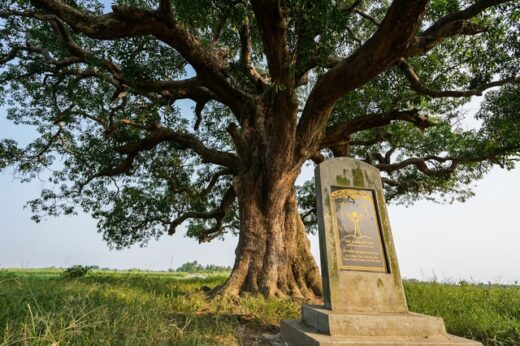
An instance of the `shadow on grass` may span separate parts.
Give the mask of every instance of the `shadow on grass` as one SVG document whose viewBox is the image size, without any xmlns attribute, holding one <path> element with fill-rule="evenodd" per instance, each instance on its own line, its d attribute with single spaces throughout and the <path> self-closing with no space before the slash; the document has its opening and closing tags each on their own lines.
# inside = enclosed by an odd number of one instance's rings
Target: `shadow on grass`
<svg viewBox="0 0 520 346">
<path fill-rule="evenodd" d="M 0 345 L 29 344 L 79 344 L 92 345 L 97 344 L 117 345 L 128 344 L 151 345 L 266 345 L 261 336 L 263 332 L 276 333 L 279 319 L 294 315 L 297 310 L 296 305 L 289 301 L 275 301 L 254 297 L 241 299 L 239 303 L 221 298 L 209 299 L 198 289 L 203 285 L 214 286 L 222 283 L 225 278 L 193 279 L 186 280 L 155 278 L 111 278 L 95 276 L 71 280 L 59 278 L 39 280 L 27 276 L 13 277 L 0 276 L 0 341 Z"/>
</svg>

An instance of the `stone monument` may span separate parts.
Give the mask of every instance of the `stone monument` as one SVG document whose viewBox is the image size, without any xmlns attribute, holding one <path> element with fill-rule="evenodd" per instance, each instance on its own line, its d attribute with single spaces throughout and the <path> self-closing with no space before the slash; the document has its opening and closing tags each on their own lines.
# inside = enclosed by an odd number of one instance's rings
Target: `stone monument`
<svg viewBox="0 0 520 346">
<path fill-rule="evenodd" d="M 379 170 L 371 165 L 350 158 L 337 158 L 322 162 L 315 170 L 317 207 L 324 300 L 324 306 L 302 305 L 302 320 L 282 320 L 280 336 L 283 342 L 292 346 L 323 345 L 444 345 L 481 345 L 480 343 L 446 334 L 443 319 L 409 312 L 407 306 L 391 232 Z"/>
</svg>

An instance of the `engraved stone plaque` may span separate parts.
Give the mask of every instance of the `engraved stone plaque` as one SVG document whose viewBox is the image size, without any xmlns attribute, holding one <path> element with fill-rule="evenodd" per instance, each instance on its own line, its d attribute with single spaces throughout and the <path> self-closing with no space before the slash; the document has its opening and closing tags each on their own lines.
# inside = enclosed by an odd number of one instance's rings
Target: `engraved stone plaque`
<svg viewBox="0 0 520 346">
<path fill-rule="evenodd" d="M 361 161 L 341 157 L 322 162 L 316 168 L 316 181 L 317 211 L 320 241 L 320 254 L 324 294 L 324 302 L 325 308 L 343 312 L 398 313 L 408 312 L 402 284 L 383 192 L 383 188 L 379 170 L 375 167 Z"/>
<path fill-rule="evenodd" d="M 388 273 L 388 268 L 385 253 L 384 243 L 382 236 L 379 216 L 375 199 L 374 191 L 363 189 L 348 188 L 331 186 L 331 198 L 334 203 L 333 209 L 335 216 L 333 219 L 333 226 L 339 247 L 338 252 L 338 259 L 339 269 L 344 270 L 379 272 Z"/>
<path fill-rule="evenodd" d="M 318 229 L 324 306 L 306 305 L 302 306 L 302 320 L 282 321 L 280 333 L 282 343 L 293 346 L 358 345 L 429 345 L 433 346 L 452 345 L 483 346 L 479 343 L 448 335 L 441 318 L 408 312 L 405 294 L 401 278 L 386 205 L 381 177 L 379 169 L 365 162 L 345 157 L 322 161 L 315 169 Z"/>
</svg>

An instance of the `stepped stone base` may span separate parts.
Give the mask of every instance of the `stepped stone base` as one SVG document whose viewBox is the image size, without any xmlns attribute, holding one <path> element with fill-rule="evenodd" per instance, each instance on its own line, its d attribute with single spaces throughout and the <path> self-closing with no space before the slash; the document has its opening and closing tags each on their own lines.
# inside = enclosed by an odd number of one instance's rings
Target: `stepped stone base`
<svg viewBox="0 0 520 346">
<path fill-rule="evenodd" d="M 333 336 L 320 333 L 315 329 L 306 325 L 298 320 L 286 320 L 281 322 L 281 341 L 280 345 L 301 346 L 413 346 L 482 346 L 481 343 L 450 335 L 439 336 L 427 338 L 425 337 L 384 336 Z"/>
<path fill-rule="evenodd" d="M 376 313 L 369 314 L 365 313 L 342 313 L 314 306 L 302 305 L 302 319 L 305 324 L 316 329 L 321 333 L 337 336 L 386 336 L 390 335 L 395 336 L 433 337 L 446 335 L 444 323 L 441 318 L 413 313 L 390 314 Z"/>
<path fill-rule="evenodd" d="M 331 346 L 335 345 L 362 346 L 403 346 L 408 345 L 423 346 L 482 346 L 479 342 L 453 336 L 446 333 L 444 323 L 441 318 L 412 313 L 364 313 L 340 312 L 326 309 L 316 306 L 302 305 L 302 321 L 294 320 L 281 321 L 279 345 L 287 344 L 291 346 Z"/>
</svg>

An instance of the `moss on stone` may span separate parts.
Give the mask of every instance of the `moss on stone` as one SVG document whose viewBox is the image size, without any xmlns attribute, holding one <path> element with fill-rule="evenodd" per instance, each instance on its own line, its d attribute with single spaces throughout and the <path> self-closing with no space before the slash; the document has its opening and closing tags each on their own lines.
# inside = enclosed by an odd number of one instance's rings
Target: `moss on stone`
<svg viewBox="0 0 520 346">
<path fill-rule="evenodd" d="M 338 175 L 336 177 L 336 182 L 340 185 L 349 186 L 351 185 L 350 180 L 344 176 Z"/>
<path fill-rule="evenodd" d="M 364 172 L 365 176 L 365 179 L 367 187 L 377 188 L 377 187 L 373 180 L 371 175 L 367 173 L 369 172 L 365 170 Z"/>
<path fill-rule="evenodd" d="M 394 278 L 395 286 L 401 286 L 401 279 L 399 273 L 397 259 L 395 255 L 395 251 L 394 246 L 392 241 L 390 228 L 389 219 L 386 207 L 384 204 L 384 196 L 382 190 L 377 190 L 378 203 L 378 207 L 383 230 L 384 241 L 386 246 L 387 257 L 389 262 L 390 272 Z"/>
<path fill-rule="evenodd" d="M 352 169 L 353 182 L 354 186 L 359 187 L 365 187 L 365 185 L 363 171 L 360 167 L 358 167 Z"/>
<path fill-rule="evenodd" d="M 325 202 L 325 206 L 327 209 L 327 211 L 330 215 L 330 210 L 331 206 L 330 203 L 330 197 L 329 192 L 327 188 L 324 189 Z"/>
</svg>

